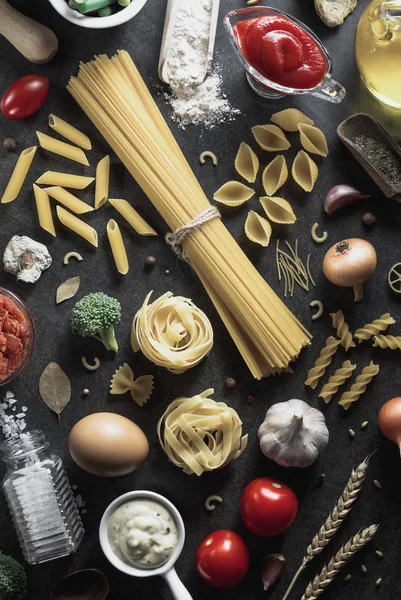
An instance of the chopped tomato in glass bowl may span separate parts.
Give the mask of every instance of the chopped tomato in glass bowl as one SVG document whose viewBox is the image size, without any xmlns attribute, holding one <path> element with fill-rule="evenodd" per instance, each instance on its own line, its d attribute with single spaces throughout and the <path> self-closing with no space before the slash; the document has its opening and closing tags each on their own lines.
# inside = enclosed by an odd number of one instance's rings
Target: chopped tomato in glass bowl
<svg viewBox="0 0 401 600">
<path fill-rule="evenodd" d="M 17 296 L 13 293 L 5 289 L 0 287 L 0 386 L 10 382 L 13 379 L 23 370 L 29 360 L 33 350 L 35 338 L 35 332 L 33 320 L 28 306 Z"/>
</svg>

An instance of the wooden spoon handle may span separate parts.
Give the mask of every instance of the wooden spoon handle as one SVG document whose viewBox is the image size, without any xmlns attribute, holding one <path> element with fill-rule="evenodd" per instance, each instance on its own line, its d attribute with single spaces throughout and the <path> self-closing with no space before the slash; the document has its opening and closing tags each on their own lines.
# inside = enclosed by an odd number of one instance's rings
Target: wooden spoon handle
<svg viewBox="0 0 401 600">
<path fill-rule="evenodd" d="M 8 5 L 5 0 L 0 0 L 0 33 L 26 58 L 33 63 L 40 64 L 47 63 L 53 58 L 57 51 L 58 47 L 58 41 L 54 32 L 47 27 L 20 13 L 12 7 Z"/>
</svg>

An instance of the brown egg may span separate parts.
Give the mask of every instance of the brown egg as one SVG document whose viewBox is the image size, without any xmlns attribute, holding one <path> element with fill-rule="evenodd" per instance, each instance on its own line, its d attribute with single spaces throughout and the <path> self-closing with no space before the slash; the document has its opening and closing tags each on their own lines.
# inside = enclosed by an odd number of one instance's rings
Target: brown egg
<svg viewBox="0 0 401 600">
<path fill-rule="evenodd" d="M 149 453 L 149 447 L 147 439 L 144 433 L 135 423 L 124 417 L 117 414 L 105 412 L 91 414 L 80 420 L 70 432 L 68 446 L 72 458 L 81 468 L 91 474 L 106 477 L 115 477 L 128 474 L 142 466 Z"/>
</svg>

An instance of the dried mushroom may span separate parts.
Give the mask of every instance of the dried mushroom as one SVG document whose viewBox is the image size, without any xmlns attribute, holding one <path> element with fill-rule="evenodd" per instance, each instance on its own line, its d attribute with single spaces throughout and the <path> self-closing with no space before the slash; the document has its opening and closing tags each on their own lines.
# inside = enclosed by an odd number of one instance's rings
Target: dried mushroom
<svg viewBox="0 0 401 600">
<path fill-rule="evenodd" d="M 357 4 L 357 0 L 314 0 L 315 8 L 318 15 L 323 22 L 329 27 L 334 27 L 342 24 L 347 16 L 353 12 Z"/>
<path fill-rule="evenodd" d="M 50 267 L 52 259 L 46 246 L 26 236 L 13 236 L 6 248 L 3 257 L 4 270 L 16 276 L 18 280 L 30 283 L 35 283 L 40 277 L 43 271 Z"/>
</svg>

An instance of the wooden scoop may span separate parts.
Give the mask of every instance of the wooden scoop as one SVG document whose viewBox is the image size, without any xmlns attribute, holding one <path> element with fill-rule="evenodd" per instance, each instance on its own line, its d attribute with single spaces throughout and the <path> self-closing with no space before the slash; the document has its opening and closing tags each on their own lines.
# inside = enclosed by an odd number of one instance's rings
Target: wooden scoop
<svg viewBox="0 0 401 600">
<path fill-rule="evenodd" d="M 52 30 L 28 17 L 23 15 L 7 4 L 6 0 L 0 0 L 0 34 L 4 36 L 23 56 L 33 63 L 40 64 L 47 63 L 53 58 L 57 51 L 58 47 L 58 41 L 56 36 Z"/>
</svg>

